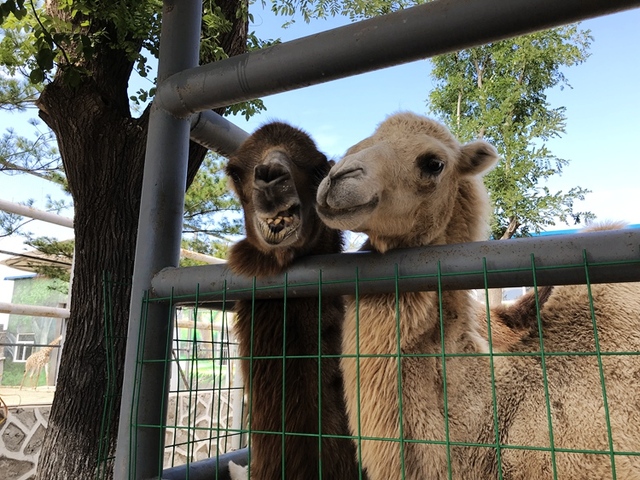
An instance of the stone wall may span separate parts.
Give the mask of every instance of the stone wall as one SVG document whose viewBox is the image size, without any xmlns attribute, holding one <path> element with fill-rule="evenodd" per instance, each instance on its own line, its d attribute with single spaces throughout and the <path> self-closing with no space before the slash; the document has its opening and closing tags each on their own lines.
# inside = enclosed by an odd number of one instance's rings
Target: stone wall
<svg viewBox="0 0 640 480">
<path fill-rule="evenodd" d="M 206 459 L 233 450 L 239 446 L 240 440 L 237 435 L 226 431 L 232 427 L 234 413 L 229 390 L 203 392 L 183 392 L 170 394 L 168 404 L 165 442 L 164 467 L 166 468 Z"/>
<path fill-rule="evenodd" d="M 208 458 L 237 448 L 239 440 L 235 434 L 225 435 L 227 429 L 231 427 L 233 419 L 233 409 L 230 401 L 233 396 L 229 390 L 220 391 L 172 393 L 169 397 L 166 436 L 165 467 L 170 467 Z M 26 480 L 35 478 L 37 463 L 48 422 L 51 405 L 23 407 L 10 407 L 7 420 L 0 426 L 0 479 L 5 480 Z M 219 433 L 222 438 L 216 438 Z"/>
<path fill-rule="evenodd" d="M 39 456 L 48 422 L 51 405 L 46 406 L 24 407 L 10 407 L 7 420 L 0 427 L 0 470 L 2 478 L 8 480 L 27 480 L 35 477 L 37 461 Z"/>
</svg>

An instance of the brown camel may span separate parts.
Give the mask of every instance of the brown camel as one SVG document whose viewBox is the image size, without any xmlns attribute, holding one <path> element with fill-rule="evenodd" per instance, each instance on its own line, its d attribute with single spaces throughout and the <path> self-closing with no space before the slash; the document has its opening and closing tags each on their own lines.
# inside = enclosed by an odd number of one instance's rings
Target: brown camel
<svg viewBox="0 0 640 480">
<path fill-rule="evenodd" d="M 249 407 L 251 461 L 249 474 L 252 479 L 273 480 L 282 478 L 339 480 L 359 478 L 355 447 L 350 439 L 333 437 L 349 435 L 342 378 L 337 357 L 319 359 L 318 354 L 338 356 L 344 312 L 343 298 L 322 297 L 320 305 L 317 298 L 289 298 L 284 305 L 282 300 L 239 301 L 236 305 L 236 332 L 243 360 L 242 367 L 246 391 L 251 392 Z M 237 274 L 254 277 L 283 274 L 294 260 L 304 255 L 338 253 L 343 247 L 342 232 L 323 225 L 315 212 L 315 197 L 318 184 L 329 171 L 331 164 L 305 133 L 284 123 L 274 122 L 259 128 L 230 159 L 226 169 L 244 209 L 246 237 L 231 248 L 227 265 Z M 231 466 L 235 479 L 248 475 Z M 283 352 L 286 357 L 283 376 Z"/>
</svg>

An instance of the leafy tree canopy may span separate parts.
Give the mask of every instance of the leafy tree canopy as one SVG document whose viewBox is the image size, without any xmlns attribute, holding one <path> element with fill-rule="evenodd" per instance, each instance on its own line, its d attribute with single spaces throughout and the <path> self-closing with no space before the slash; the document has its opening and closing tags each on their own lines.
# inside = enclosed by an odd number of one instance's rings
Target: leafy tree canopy
<svg viewBox="0 0 640 480">
<path fill-rule="evenodd" d="M 47 8 L 40 2 L 18 0 L 0 2 L 1 37 L 0 42 L 0 67 L 5 75 L 0 75 L 0 110 L 23 111 L 34 106 L 43 87 L 48 84 L 56 73 L 63 76 L 67 85 L 74 86 L 90 75 L 92 57 L 98 48 L 119 49 L 126 52 L 138 75 L 145 77 L 153 74 L 149 59 L 157 56 L 162 2 L 158 0 L 109 2 L 89 0 L 62 0 L 47 3 Z M 238 209 L 237 201 L 226 192 L 226 182 L 220 168 L 221 160 L 210 157 L 204 164 L 187 196 L 185 208 L 185 247 L 206 253 L 225 254 L 228 236 L 238 233 L 241 227 L 239 217 L 224 218 L 226 212 Z M 68 186 L 53 134 L 49 129 L 43 129 L 38 121 L 32 120 L 33 136 L 23 136 L 10 128 L 0 137 L 0 172 L 10 175 L 29 173 L 59 184 L 68 193 Z M 204 62 L 219 60 L 227 56 L 220 44 L 220 37 L 229 32 L 231 25 L 214 1 L 204 0 L 200 59 Z M 3 235 L 21 233 L 33 242 L 33 235 L 22 227 L 31 221 L 16 215 L 0 212 L 0 226 Z M 138 111 L 151 100 L 156 88 L 140 89 L 130 97 L 132 110 Z M 264 108 L 260 100 L 231 106 L 227 111 L 242 114 L 247 118 Z M 261 40 L 251 33 L 248 40 L 249 48 L 260 48 L 274 42 Z M 49 199 L 46 210 L 57 211 L 64 206 Z M 238 2 L 236 15 L 248 15 L 245 2 Z M 220 245 L 208 246 L 212 241 Z"/>
<path fill-rule="evenodd" d="M 578 25 L 571 25 L 439 56 L 434 58 L 432 75 L 437 85 L 429 97 L 430 109 L 444 121 L 462 142 L 482 137 L 497 147 L 502 159 L 494 170 L 487 175 L 485 181 L 490 193 L 494 208 L 492 231 L 494 238 L 506 238 L 538 232 L 558 220 L 579 223 L 594 218 L 593 214 L 574 210 L 574 201 L 582 200 L 589 191 L 581 187 L 575 187 L 566 192 L 552 192 L 542 183 L 552 176 L 561 174 L 568 160 L 555 157 L 544 143 L 565 133 L 565 107 L 551 107 L 546 96 L 548 89 L 570 87 L 562 69 L 586 61 L 591 40 L 589 31 L 580 30 Z"/>
<path fill-rule="evenodd" d="M 377 0 L 345 0 L 341 1 L 329 0 L 272 0 L 272 11 L 278 15 L 291 17 L 298 14 L 302 17 L 305 22 L 318 18 L 326 18 L 330 16 L 344 16 L 354 20 L 369 18 L 393 12 L 402 9 L 424 3 L 429 0 L 399 0 L 395 1 Z"/>
</svg>

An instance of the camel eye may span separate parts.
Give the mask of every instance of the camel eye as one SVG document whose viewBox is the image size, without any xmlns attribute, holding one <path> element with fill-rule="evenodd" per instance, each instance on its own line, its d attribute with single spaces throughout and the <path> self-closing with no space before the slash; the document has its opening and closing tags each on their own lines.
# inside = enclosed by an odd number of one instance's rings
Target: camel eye
<svg viewBox="0 0 640 480">
<path fill-rule="evenodd" d="M 423 175 L 438 176 L 443 170 L 445 165 L 443 161 L 439 159 L 439 157 L 431 153 L 427 153 L 417 157 L 416 162 L 417 165 L 420 169 Z"/>
</svg>

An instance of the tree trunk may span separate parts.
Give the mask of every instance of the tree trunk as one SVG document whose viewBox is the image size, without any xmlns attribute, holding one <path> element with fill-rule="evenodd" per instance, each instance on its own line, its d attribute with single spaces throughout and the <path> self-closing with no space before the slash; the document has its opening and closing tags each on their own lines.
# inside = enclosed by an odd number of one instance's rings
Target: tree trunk
<svg viewBox="0 0 640 480">
<path fill-rule="evenodd" d="M 98 468 L 106 468 L 105 478 L 109 478 L 112 465 L 103 460 L 113 455 L 115 450 L 128 318 L 130 292 L 135 250 L 148 122 L 148 110 L 138 120 L 131 117 L 127 92 L 132 63 L 123 51 L 106 44 L 85 65 L 91 73 L 76 89 L 66 85 L 59 74 L 44 89 L 38 102 L 41 118 L 55 132 L 74 204 L 75 260 L 70 309 L 56 392 L 38 465 L 37 479 L 94 479 Z M 246 20 L 234 17 L 241 0 L 218 1 L 224 13 L 233 12 L 234 27 L 222 47 L 231 55 L 243 53 L 246 43 Z M 108 305 L 110 326 L 113 337 L 113 375 L 108 376 L 105 336 L 105 305 Z M 192 180 L 207 150 L 191 143 L 189 155 L 188 185 Z M 104 438 L 100 437 L 106 395 L 115 391 L 111 404 Z M 114 281 L 104 284 L 104 278 L 108 275 Z M 101 441 L 105 448 L 100 452 Z"/>
<path fill-rule="evenodd" d="M 38 479 L 94 478 L 97 465 L 101 423 L 108 379 L 120 390 L 128 316 L 128 305 L 136 237 L 146 133 L 146 121 L 127 118 L 101 99 L 98 85 L 88 80 L 76 91 L 58 84 L 57 80 L 44 89 L 40 100 L 41 116 L 56 134 L 74 202 L 75 260 L 70 309 L 56 392 L 38 468 Z M 116 378 L 107 379 L 104 308 L 107 301 L 111 301 L 113 334 L 116 338 L 114 356 Z M 109 274 L 114 281 L 111 285 L 103 285 L 104 274 Z M 116 423 L 112 423 L 112 439 L 106 443 L 112 446 Z M 113 412 L 113 422 L 117 421 L 118 407 Z"/>
</svg>

